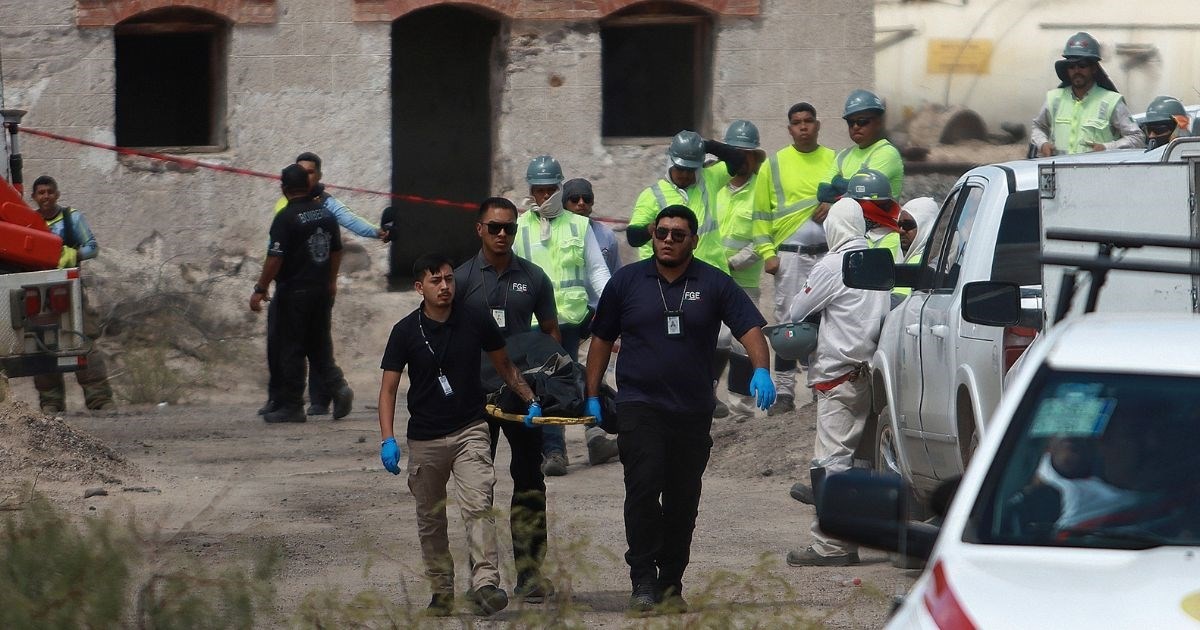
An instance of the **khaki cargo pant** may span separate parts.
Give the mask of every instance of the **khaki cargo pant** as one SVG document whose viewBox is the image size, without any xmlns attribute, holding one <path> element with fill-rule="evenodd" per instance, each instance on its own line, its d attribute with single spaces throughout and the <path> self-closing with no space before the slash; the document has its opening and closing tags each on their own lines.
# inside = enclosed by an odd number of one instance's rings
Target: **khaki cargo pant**
<svg viewBox="0 0 1200 630">
<path fill-rule="evenodd" d="M 83 391 L 86 408 L 96 409 L 113 402 L 113 394 L 108 378 L 105 353 L 93 344 L 91 351 L 86 354 L 87 368 L 74 373 L 77 381 Z M 65 410 L 65 384 L 63 373 L 57 373 L 34 375 L 34 385 L 38 392 L 40 406 L 44 408 L 48 406 Z M 88 304 L 85 297 L 82 304 L 83 318 L 83 334 L 94 344 L 100 338 L 99 315 Z"/>
<path fill-rule="evenodd" d="M 481 420 L 454 433 L 431 440 L 409 440 L 408 485 L 415 499 L 419 537 L 426 573 L 434 593 L 454 593 L 454 565 L 449 546 L 446 506 L 448 480 L 453 479 L 462 518 L 466 528 L 471 576 L 471 589 L 477 589 L 486 585 L 499 586 L 498 553 L 493 497 L 495 479 L 488 424 Z"/>
<path fill-rule="evenodd" d="M 853 467 L 855 450 L 860 442 L 871 403 L 871 392 L 870 379 L 860 377 L 853 381 L 847 381 L 826 392 L 817 391 L 816 438 L 812 466 L 825 468 L 826 476 L 845 471 Z M 819 530 L 817 519 L 813 519 L 810 530 L 814 540 L 812 544 L 814 551 L 823 556 L 840 555 L 857 551 L 857 547 L 826 535 Z"/>
</svg>

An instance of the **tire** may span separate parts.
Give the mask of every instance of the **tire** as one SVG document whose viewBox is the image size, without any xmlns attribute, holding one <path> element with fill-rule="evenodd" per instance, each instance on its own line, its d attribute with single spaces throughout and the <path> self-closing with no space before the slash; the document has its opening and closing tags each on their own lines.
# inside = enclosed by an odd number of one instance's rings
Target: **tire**
<svg viewBox="0 0 1200 630">
<path fill-rule="evenodd" d="M 896 443 L 896 437 L 891 421 L 889 408 L 885 406 L 879 411 L 875 425 L 875 433 L 873 437 L 874 449 L 873 467 L 878 472 L 901 476 L 898 459 L 898 451 Z"/>
<path fill-rule="evenodd" d="M 960 417 L 958 422 L 959 432 L 958 444 L 959 448 L 963 471 L 965 471 L 969 462 L 973 456 L 979 445 L 979 437 L 973 414 L 968 405 L 960 405 Z M 967 439 L 962 439 L 965 434 Z"/>
</svg>

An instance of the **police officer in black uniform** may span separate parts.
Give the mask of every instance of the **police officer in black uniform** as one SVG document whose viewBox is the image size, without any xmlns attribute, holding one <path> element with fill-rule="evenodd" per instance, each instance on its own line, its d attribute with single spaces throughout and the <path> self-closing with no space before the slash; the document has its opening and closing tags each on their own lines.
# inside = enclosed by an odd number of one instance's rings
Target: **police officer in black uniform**
<svg viewBox="0 0 1200 630">
<path fill-rule="evenodd" d="M 485 199 L 479 206 L 476 230 L 482 245 L 478 254 L 455 269 L 456 300 L 490 315 L 506 338 L 532 330 L 532 317 L 536 316 L 540 330 L 560 342 L 553 287 L 544 271 L 533 263 L 513 254 L 512 245 L 517 229 L 517 209 L 511 201 L 501 196 Z M 540 602 L 553 593 L 553 585 L 540 572 L 547 542 L 544 476 L 540 467 L 542 459 L 542 431 L 540 427 L 530 428 L 518 423 L 490 420 L 493 459 L 499 434 L 502 430 L 512 450 L 510 472 L 514 485 L 510 517 L 514 555 L 518 576 L 514 594 L 531 603 Z"/>
<path fill-rule="evenodd" d="M 333 215 L 311 196 L 307 172 L 299 165 L 292 163 L 281 172 L 281 189 L 289 204 L 273 219 L 270 231 L 270 243 L 263 269 L 250 300 L 251 311 L 260 312 L 271 281 L 275 282 L 275 303 L 280 346 L 277 364 L 270 367 L 279 370 L 277 400 L 279 407 L 263 415 L 266 422 L 304 422 L 303 393 L 305 381 L 305 357 L 308 362 L 310 377 L 321 380 L 328 390 L 334 392 L 334 419 L 348 415 L 352 402 L 352 395 L 341 370 L 334 364 L 331 331 L 331 316 L 342 249 L 339 225 Z"/>
</svg>

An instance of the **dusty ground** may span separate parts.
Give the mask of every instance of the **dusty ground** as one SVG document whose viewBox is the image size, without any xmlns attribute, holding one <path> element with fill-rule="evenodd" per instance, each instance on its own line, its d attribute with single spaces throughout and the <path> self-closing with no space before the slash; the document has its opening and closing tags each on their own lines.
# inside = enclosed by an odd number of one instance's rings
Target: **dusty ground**
<svg viewBox="0 0 1200 630">
<path fill-rule="evenodd" d="M 262 625 L 286 625 L 305 595 L 315 590 L 336 590 L 346 597 L 373 588 L 395 603 L 425 604 L 429 593 L 422 579 L 412 500 L 402 479 L 383 472 L 378 460 L 376 416 L 366 405 L 368 388 L 362 387 L 356 411 L 338 423 L 325 418 L 300 425 L 266 426 L 253 415 L 254 401 L 128 409 L 102 418 L 83 413 L 66 413 L 65 426 L 104 441 L 124 462 L 110 467 L 111 478 L 42 475 L 37 486 L 74 514 L 134 514 L 145 530 L 156 531 L 157 557 L 179 552 L 211 566 L 232 562 L 245 563 L 268 543 L 282 543 L 286 560 L 278 580 L 277 614 Z M 786 491 L 811 450 L 812 404 L 789 415 L 743 422 L 716 421 L 716 444 L 706 482 L 686 585 L 689 598 L 702 601 L 704 590 L 715 592 L 707 614 L 728 603 L 761 607 L 761 614 L 798 613 L 836 628 L 872 628 L 881 625 L 889 606 L 889 595 L 908 586 L 912 574 L 889 566 L 883 553 L 865 552 L 863 566 L 846 569 L 792 569 L 782 565 L 783 552 L 804 542 L 812 509 L 790 499 Z M 623 615 L 628 585 L 623 553 L 621 465 L 588 468 L 580 430 L 569 431 L 570 475 L 548 480 L 551 551 L 561 564 L 557 581 L 572 573 L 573 603 L 587 627 L 618 627 L 698 621 L 706 612 L 669 620 L 633 621 Z M 451 535 L 461 589 L 465 571 L 462 525 L 451 505 Z M 727 573 L 755 576 L 746 586 L 711 590 L 705 585 Z M 478 627 L 525 625 L 515 608 Z M 507 506 L 512 483 L 501 474 L 496 505 Z M 7 486 L 33 476 L 28 469 L 0 477 Z M 512 588 L 511 553 L 504 553 L 504 586 Z M 446 621 L 443 627 L 459 627 L 479 620 L 468 618 Z M 109 494 L 83 499 L 86 489 L 104 487 Z M 507 446 L 501 447 L 497 469 L 507 469 Z M 64 458 L 104 455 L 85 448 Z M 843 585 L 857 576 L 862 587 Z"/>
</svg>

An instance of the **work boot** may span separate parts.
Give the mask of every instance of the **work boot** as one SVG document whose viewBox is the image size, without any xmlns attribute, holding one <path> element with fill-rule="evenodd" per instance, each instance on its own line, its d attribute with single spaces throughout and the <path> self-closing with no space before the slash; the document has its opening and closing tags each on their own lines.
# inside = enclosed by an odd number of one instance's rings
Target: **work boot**
<svg viewBox="0 0 1200 630">
<path fill-rule="evenodd" d="M 52 402 L 41 402 L 40 407 L 41 411 L 46 414 L 51 415 L 62 413 L 66 410 L 63 404 Z"/>
<path fill-rule="evenodd" d="M 543 603 L 547 598 L 552 597 L 555 593 L 555 589 L 552 583 L 548 579 L 539 576 L 526 579 L 515 588 L 514 592 L 514 596 L 526 603 L 537 604 Z"/>
<path fill-rule="evenodd" d="M 802 503 L 809 505 L 815 505 L 815 498 L 811 486 L 802 482 L 796 482 L 791 487 L 789 493 L 792 498 Z"/>
<path fill-rule="evenodd" d="M 454 595 L 451 593 L 435 593 L 432 596 L 430 603 L 427 607 L 427 611 L 431 616 L 440 617 L 445 617 L 453 614 L 454 604 Z"/>
<path fill-rule="evenodd" d="M 508 603 L 508 598 L 506 593 L 501 589 L 493 585 L 486 585 L 476 590 L 468 592 L 473 606 L 473 612 L 478 615 L 483 616 L 491 616 L 501 611 L 507 607 Z"/>
<path fill-rule="evenodd" d="M 860 559 L 857 552 L 828 556 L 820 555 L 810 546 L 800 551 L 791 551 L 787 554 L 786 561 L 789 566 L 796 567 L 842 567 L 860 564 Z"/>
<path fill-rule="evenodd" d="M 616 440 L 602 436 L 597 436 L 587 441 L 588 459 L 589 465 L 594 466 L 605 463 L 619 456 L 618 444 Z"/>
<path fill-rule="evenodd" d="M 682 596 L 682 585 L 677 583 L 667 586 L 660 585 L 657 597 L 658 603 L 658 610 L 665 614 L 682 614 L 688 612 L 688 605 L 686 601 Z"/>
<path fill-rule="evenodd" d="M 565 476 L 568 472 L 567 468 L 569 461 L 565 452 L 559 451 L 552 451 L 551 453 L 544 455 L 541 471 L 544 476 Z"/>
<path fill-rule="evenodd" d="M 310 404 L 305 413 L 310 416 L 314 416 L 329 415 L 330 410 L 328 405 Z"/>
<path fill-rule="evenodd" d="M 712 417 L 715 419 L 721 419 L 729 416 L 730 410 L 726 404 L 718 398 L 716 399 Z"/>
<path fill-rule="evenodd" d="M 338 420 L 348 415 L 352 408 L 353 396 L 353 392 L 348 385 L 343 384 L 334 394 L 333 399 L 333 419 Z"/>
<path fill-rule="evenodd" d="M 629 602 L 628 609 L 630 613 L 637 614 L 642 614 L 652 612 L 657 603 L 655 595 L 655 585 L 646 583 L 648 584 L 638 584 L 633 587 Z"/>
<path fill-rule="evenodd" d="M 306 417 L 302 406 L 286 407 L 288 406 L 281 406 L 276 409 L 266 413 L 263 417 L 266 423 L 301 423 L 306 422 Z"/>
<path fill-rule="evenodd" d="M 792 396 L 784 395 L 778 395 L 775 402 L 768 410 L 767 415 L 772 417 L 795 411 L 795 406 L 794 399 Z"/>
<path fill-rule="evenodd" d="M 276 401 L 272 400 L 268 400 L 264 405 L 257 410 L 257 415 L 264 415 L 270 412 L 278 409 L 280 405 Z"/>
</svg>

